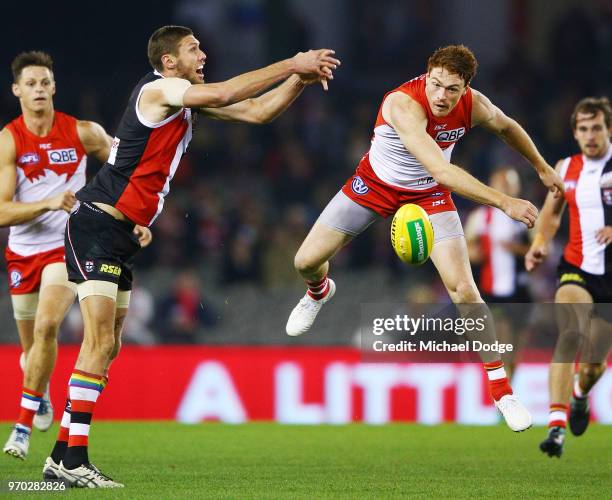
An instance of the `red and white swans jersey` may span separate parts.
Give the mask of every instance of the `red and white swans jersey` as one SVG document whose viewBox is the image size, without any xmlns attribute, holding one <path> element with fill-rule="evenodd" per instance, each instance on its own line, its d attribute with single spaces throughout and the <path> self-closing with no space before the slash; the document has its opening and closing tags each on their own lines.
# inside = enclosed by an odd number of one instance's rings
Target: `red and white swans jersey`
<svg viewBox="0 0 612 500">
<path fill-rule="evenodd" d="M 436 141 L 446 159 L 449 163 L 454 145 L 471 129 L 472 99 L 472 93 L 469 87 L 450 113 L 444 117 L 435 117 L 430 109 L 425 92 L 426 75 L 424 74 L 405 83 L 385 95 L 379 109 L 369 153 L 369 158 L 372 168 L 377 176 L 386 183 L 400 188 L 414 190 L 426 190 L 438 185 L 426 169 L 405 147 L 396 131 L 383 119 L 382 110 L 384 101 L 392 92 L 402 92 L 408 95 L 422 106 L 427 115 L 427 133 Z"/>
<path fill-rule="evenodd" d="M 564 257 L 566 261 L 588 273 L 598 275 L 604 274 L 612 269 L 612 245 L 599 244 L 595 239 L 596 232 L 606 226 L 612 226 L 612 147 L 609 147 L 605 156 L 598 159 L 591 159 L 579 154 L 564 159 L 561 167 L 560 174 L 564 181 L 565 189 L 565 196 L 569 209 L 569 239 L 564 251 Z"/>
<path fill-rule="evenodd" d="M 13 200 L 17 202 L 37 202 L 68 190 L 75 192 L 85 186 L 86 153 L 78 135 L 76 118 L 55 110 L 52 129 L 45 137 L 39 137 L 28 130 L 22 115 L 6 125 L 15 142 L 17 175 L 15 194 Z M 24 256 L 29 256 L 64 246 L 64 231 L 68 215 L 64 210 L 49 211 L 26 223 L 11 226 L 9 235 L 8 246 L 14 253 Z"/>
</svg>

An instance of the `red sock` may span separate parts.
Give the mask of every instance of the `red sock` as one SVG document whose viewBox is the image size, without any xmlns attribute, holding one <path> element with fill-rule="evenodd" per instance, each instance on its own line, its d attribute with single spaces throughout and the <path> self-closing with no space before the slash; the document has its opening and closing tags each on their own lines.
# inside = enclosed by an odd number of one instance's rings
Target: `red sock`
<svg viewBox="0 0 612 500">
<path fill-rule="evenodd" d="M 320 300 L 324 298 L 328 295 L 330 289 L 329 286 L 329 280 L 326 274 L 321 280 L 317 281 L 307 281 L 306 283 L 308 288 L 307 292 L 309 296 L 315 300 Z"/>
<path fill-rule="evenodd" d="M 38 410 L 43 394 L 42 392 L 34 391 L 24 387 L 22 393 L 20 412 L 16 423 L 22 425 L 31 429 L 34 416 Z"/>
<path fill-rule="evenodd" d="M 500 360 L 494 362 L 484 363 L 482 364 L 487 374 L 490 393 L 494 400 L 497 401 L 506 395 L 511 395 L 513 392 L 505 371 L 503 362 Z"/>
<path fill-rule="evenodd" d="M 567 418 L 567 413 L 570 405 L 558 403 L 551 403 L 549 409 L 549 416 L 548 427 L 559 427 L 566 428 Z"/>
</svg>

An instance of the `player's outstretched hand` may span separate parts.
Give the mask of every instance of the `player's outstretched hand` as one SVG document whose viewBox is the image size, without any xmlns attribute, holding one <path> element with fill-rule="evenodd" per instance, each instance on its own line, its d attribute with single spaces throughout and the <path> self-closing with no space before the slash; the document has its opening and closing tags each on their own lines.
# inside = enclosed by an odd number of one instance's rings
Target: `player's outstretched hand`
<svg viewBox="0 0 612 500">
<path fill-rule="evenodd" d="M 544 168 L 539 171 L 539 176 L 541 181 L 548 189 L 552 194 L 553 192 L 555 198 L 559 198 L 563 196 L 564 190 L 564 184 L 561 176 L 555 171 L 556 170 L 547 164 Z"/>
<path fill-rule="evenodd" d="M 517 198 L 507 197 L 501 207 L 505 214 L 513 219 L 523 223 L 529 228 L 533 227 L 538 216 L 538 209 L 529 201 Z"/>
<path fill-rule="evenodd" d="M 153 238 L 152 233 L 148 227 L 141 226 L 139 225 L 135 225 L 133 232 L 138 238 L 140 246 L 143 248 L 149 245 Z"/>
<path fill-rule="evenodd" d="M 315 76 L 329 80 L 333 79 L 333 71 L 341 64 L 340 60 L 333 57 L 334 51 L 330 49 L 320 49 L 316 50 L 310 50 L 307 52 L 300 52 L 293 57 L 293 61 L 295 66 L 295 73 L 300 75 Z"/>
<path fill-rule="evenodd" d="M 603 228 L 599 229 L 596 233 L 595 237 L 598 244 L 602 244 L 607 245 L 612 243 L 612 226 L 604 226 Z"/>
<path fill-rule="evenodd" d="M 526 254 L 524 259 L 525 265 L 525 269 L 529 272 L 533 271 L 536 268 L 545 260 L 548 255 L 548 249 L 547 245 L 543 244 L 533 244 Z"/>
<path fill-rule="evenodd" d="M 322 86 L 324 91 L 328 91 L 328 83 L 327 78 L 323 77 L 320 77 L 316 75 L 299 75 L 299 77 L 303 84 L 308 85 L 310 85 L 316 83 L 321 83 Z"/>
<path fill-rule="evenodd" d="M 52 211 L 63 210 L 70 213 L 77 200 L 75 194 L 71 191 L 66 191 L 52 197 L 48 199 L 48 210 Z"/>
</svg>

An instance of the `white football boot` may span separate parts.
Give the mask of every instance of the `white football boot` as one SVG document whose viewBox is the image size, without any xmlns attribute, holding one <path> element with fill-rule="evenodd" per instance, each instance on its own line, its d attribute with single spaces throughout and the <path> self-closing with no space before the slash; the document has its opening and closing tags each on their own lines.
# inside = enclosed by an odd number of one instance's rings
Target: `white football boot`
<svg viewBox="0 0 612 500">
<path fill-rule="evenodd" d="M 29 428 L 20 424 L 15 424 L 8 440 L 3 448 L 3 452 L 7 454 L 23 460 L 27 457 L 29 446 L 29 442 L 31 431 Z"/>
<path fill-rule="evenodd" d="M 499 399 L 501 400 L 495 401 L 495 405 L 502 415 L 510 429 L 515 432 L 521 432 L 531 427 L 532 423 L 532 418 L 530 413 L 514 394 L 508 394 Z"/>
<path fill-rule="evenodd" d="M 64 467 L 61 461 L 58 470 L 60 478 L 67 482 L 70 487 L 87 488 L 123 488 L 124 485 L 103 474 L 96 466 L 90 463 L 84 464 L 71 470 Z"/>
<path fill-rule="evenodd" d="M 37 412 L 34 417 L 33 422 L 33 426 L 37 429 L 41 431 L 46 431 L 50 428 L 53 423 L 54 412 L 52 404 L 50 398 L 49 387 L 48 383 L 39 407 Z"/>
<path fill-rule="evenodd" d="M 304 333 L 310 329 L 314 321 L 322 306 L 330 300 L 334 296 L 336 289 L 336 285 L 332 279 L 329 279 L 329 292 L 323 299 L 314 300 L 307 292 L 292 311 L 287 322 L 286 329 L 286 333 L 290 336 L 298 336 Z"/>
</svg>

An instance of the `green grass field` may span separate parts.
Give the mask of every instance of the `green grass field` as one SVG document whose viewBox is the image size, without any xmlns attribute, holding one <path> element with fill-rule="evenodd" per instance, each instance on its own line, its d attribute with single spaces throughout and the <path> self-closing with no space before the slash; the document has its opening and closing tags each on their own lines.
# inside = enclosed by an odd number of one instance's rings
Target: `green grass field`
<svg viewBox="0 0 612 500">
<path fill-rule="evenodd" d="M 537 497 L 609 498 L 612 490 L 612 469 L 611 428 L 593 425 L 581 438 L 569 437 L 563 459 L 548 459 L 537 448 L 546 431 L 538 427 L 517 435 L 502 427 L 466 427 L 451 425 L 428 427 L 415 425 L 285 426 L 274 424 L 221 425 L 213 424 L 189 426 L 172 423 L 115 423 L 97 422 L 92 429 L 90 458 L 105 472 L 126 485 L 126 489 L 100 492 L 79 490 L 52 494 L 10 494 L 12 498 L 76 497 L 85 498 L 194 498 L 300 498 L 309 499 L 332 498 L 500 498 Z M 28 459 L 24 462 L 4 455 L 0 457 L 0 480 L 40 480 L 42 465 L 56 435 L 56 424 L 47 434 L 35 432 Z M 0 428 L 3 442 L 11 427 L 3 424 Z"/>
</svg>

